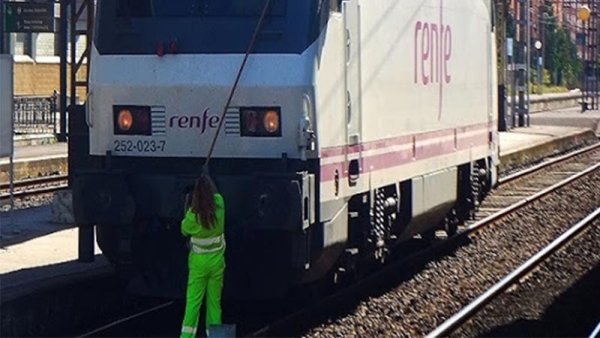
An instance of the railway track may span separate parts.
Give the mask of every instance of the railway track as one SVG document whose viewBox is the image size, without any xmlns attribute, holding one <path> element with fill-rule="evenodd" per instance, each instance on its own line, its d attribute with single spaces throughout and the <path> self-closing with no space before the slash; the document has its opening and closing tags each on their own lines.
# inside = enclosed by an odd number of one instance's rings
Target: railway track
<svg viewBox="0 0 600 338">
<path fill-rule="evenodd" d="M 64 175 L 57 175 L 53 176 L 50 176 L 32 179 L 17 181 L 13 183 L 14 193 L 14 198 L 18 199 L 21 198 L 44 194 L 53 193 L 57 191 L 67 189 L 68 187 L 68 176 Z M 0 186 L 0 200 L 6 200 L 10 199 L 10 183 L 2 183 Z"/>
<path fill-rule="evenodd" d="M 600 217 L 600 207 L 582 220 L 574 225 L 551 243 L 534 255 L 524 263 L 501 280 L 457 313 L 447 320 L 426 336 L 426 338 L 431 338 L 447 336 L 456 330 L 458 327 L 472 318 L 483 308 L 497 297 L 513 286 L 519 283 L 520 280 L 525 277 L 547 260 L 548 258 L 575 239 L 577 235 L 586 230 Z"/>
<path fill-rule="evenodd" d="M 501 179 L 500 185 L 482 204 L 474 219 L 459 227 L 459 233 L 451 238 L 441 241 L 436 241 L 433 245 L 387 264 L 375 273 L 316 302 L 311 303 L 297 311 L 279 318 L 279 319 L 257 329 L 237 332 L 245 336 L 287 336 L 299 334 L 306 334 L 310 336 L 328 335 L 321 331 L 306 332 L 309 328 L 322 322 L 330 317 L 332 313 L 337 314 L 350 303 L 354 306 L 361 300 L 373 296 L 373 290 L 380 290 L 375 292 L 378 296 L 385 291 L 389 280 L 398 281 L 398 271 L 417 271 L 437 256 L 450 254 L 460 247 L 470 242 L 469 237 L 505 217 L 566 186 L 598 171 L 600 167 L 600 143 L 548 161 Z M 102 328 L 89 331 L 102 336 L 102 331 L 110 328 L 111 332 L 127 334 L 114 329 L 129 319 L 125 318 L 108 323 Z M 153 311 L 149 309 L 129 316 L 136 319 Z M 404 281 L 413 277 L 408 274 L 399 279 Z M 361 336 L 361 331 L 355 333 Z M 156 309 L 162 311 L 163 307 Z"/>
<path fill-rule="evenodd" d="M 463 226 L 463 230 L 476 224 L 481 227 L 488 222 L 499 218 L 559 188 L 563 185 L 583 177 L 597 168 L 594 164 L 600 163 L 600 143 L 593 145 L 548 161 L 500 179 L 498 188 L 493 191 L 481 204 L 474 219 L 467 221 Z"/>
<path fill-rule="evenodd" d="M 499 181 L 499 185 L 503 185 L 524 177 L 531 174 L 539 171 L 545 169 L 551 168 L 551 166 L 556 165 L 578 156 L 588 154 L 600 149 L 600 142 L 591 145 L 556 157 L 547 159 L 547 160 L 535 165 L 511 174 L 506 176 L 500 177 Z"/>
<path fill-rule="evenodd" d="M 163 310 L 173 305 L 175 301 L 167 301 L 151 307 L 147 309 L 140 311 L 128 316 L 111 322 L 78 336 L 79 338 L 90 337 L 99 337 L 113 329 L 119 325 L 139 318 L 151 313 L 154 313 L 160 310 Z"/>
</svg>

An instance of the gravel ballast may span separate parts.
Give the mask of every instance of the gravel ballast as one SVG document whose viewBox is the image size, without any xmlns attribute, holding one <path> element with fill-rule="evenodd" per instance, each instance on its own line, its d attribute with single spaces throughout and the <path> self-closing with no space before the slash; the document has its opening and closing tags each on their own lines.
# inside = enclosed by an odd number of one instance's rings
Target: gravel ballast
<svg viewBox="0 0 600 338">
<path fill-rule="evenodd" d="M 588 336 L 600 320 L 600 251 L 598 247 L 600 240 L 600 221 L 596 221 L 588 230 L 551 257 L 517 286 L 500 296 L 489 304 L 475 317 L 454 333 L 454 337 L 473 337 L 477 336 L 500 337 L 529 336 L 549 337 L 564 336 L 573 337 Z"/>
</svg>

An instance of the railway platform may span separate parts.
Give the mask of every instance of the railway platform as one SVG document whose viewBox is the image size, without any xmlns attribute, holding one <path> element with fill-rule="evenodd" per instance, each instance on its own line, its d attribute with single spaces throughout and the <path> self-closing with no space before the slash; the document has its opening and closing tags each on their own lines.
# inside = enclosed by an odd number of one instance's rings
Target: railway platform
<svg viewBox="0 0 600 338">
<path fill-rule="evenodd" d="M 553 155 L 557 155 L 575 148 L 598 142 L 598 138 L 592 130 L 587 128 L 559 126 L 557 125 L 535 125 L 525 128 L 515 128 L 508 132 L 501 132 L 499 141 L 500 147 L 500 173 L 506 172 L 524 166 L 538 162 L 544 158 Z"/>
<path fill-rule="evenodd" d="M 600 110 L 589 110 L 582 113 L 580 108 L 569 108 L 565 109 L 561 109 L 531 114 L 531 124 L 537 126 L 537 125 L 544 126 L 550 125 L 551 126 L 561 126 L 581 128 L 586 128 L 590 129 L 596 133 L 596 135 L 600 136 Z"/>
<path fill-rule="evenodd" d="M 0 304 L 4 309 L 0 322 L 10 323 L 12 312 L 22 308 L 13 306 L 33 294 L 48 292 L 54 289 L 91 280 L 112 274 L 112 269 L 96 245 L 96 260 L 92 263 L 81 263 L 77 261 L 78 247 L 78 231 L 74 224 L 52 222 L 51 205 L 43 205 L 38 207 L 13 211 L 10 216 L 6 213 L 1 213 L 0 252 Z M 593 122 L 598 129 L 598 120 L 592 120 L 592 113 L 581 119 L 587 121 L 585 125 L 566 126 L 559 114 L 549 112 L 532 115 L 532 126 L 527 128 L 516 128 L 508 132 L 500 132 L 501 173 L 509 171 L 530 163 L 538 162 L 546 156 L 562 153 L 574 148 L 597 142 L 598 138 L 592 130 Z M 56 172 L 67 173 L 67 146 L 64 142 L 55 144 L 23 145 L 15 147 L 15 163 L 21 170 L 16 179 L 38 176 L 42 173 Z M 0 182 L 8 179 L 8 160 L 3 158 L 0 162 Z M 577 112 L 568 110 L 561 115 L 568 116 Z"/>
<path fill-rule="evenodd" d="M 96 245 L 95 250 L 95 260 L 91 263 L 78 262 L 78 229 L 71 224 L 51 223 L 51 205 L 46 205 L 26 209 L 15 210 L 10 213 L 5 212 L 1 214 L 0 241 L 0 316 L 0 336 L 39 336 L 42 331 L 32 323 L 44 323 L 66 321 L 72 313 L 74 304 L 82 304 L 76 298 L 87 299 L 94 302 L 97 297 L 92 294 L 86 295 L 81 286 L 92 281 L 105 280 L 114 275 L 114 271 Z"/>
<path fill-rule="evenodd" d="M 20 144 L 15 141 L 14 154 L 14 179 L 19 180 L 55 174 L 67 174 L 68 168 L 67 143 L 31 144 Z M 4 183 L 9 181 L 9 158 L 0 158 L 0 183 Z"/>
</svg>

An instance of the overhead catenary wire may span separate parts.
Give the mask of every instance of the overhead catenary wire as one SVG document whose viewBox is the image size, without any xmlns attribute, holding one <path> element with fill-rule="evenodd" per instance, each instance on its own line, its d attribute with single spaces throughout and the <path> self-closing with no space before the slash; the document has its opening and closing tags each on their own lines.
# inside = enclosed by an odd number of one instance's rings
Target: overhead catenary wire
<svg viewBox="0 0 600 338">
<path fill-rule="evenodd" d="M 255 28 L 253 35 L 247 48 L 245 54 L 244 58 L 240 66 L 234 83 L 231 89 L 227 100 L 220 117 L 219 124 L 211 142 L 211 144 L 203 168 L 203 173 L 208 173 L 208 166 L 213 153 L 216 142 L 224 121 L 225 115 L 231 103 L 234 94 L 237 87 L 248 58 L 254 46 L 263 23 L 266 16 L 267 11 L 270 6 L 271 0 L 266 0 L 260 17 Z"/>
</svg>

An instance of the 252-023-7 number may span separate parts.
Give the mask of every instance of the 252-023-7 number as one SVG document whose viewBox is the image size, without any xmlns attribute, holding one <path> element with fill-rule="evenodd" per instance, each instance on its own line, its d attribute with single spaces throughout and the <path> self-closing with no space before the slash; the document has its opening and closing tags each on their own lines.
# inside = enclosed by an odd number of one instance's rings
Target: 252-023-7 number
<svg viewBox="0 0 600 338">
<path fill-rule="evenodd" d="M 116 152 L 164 152 L 166 141 L 162 140 L 157 141 L 155 140 L 115 140 L 113 144 L 113 150 Z"/>
</svg>

